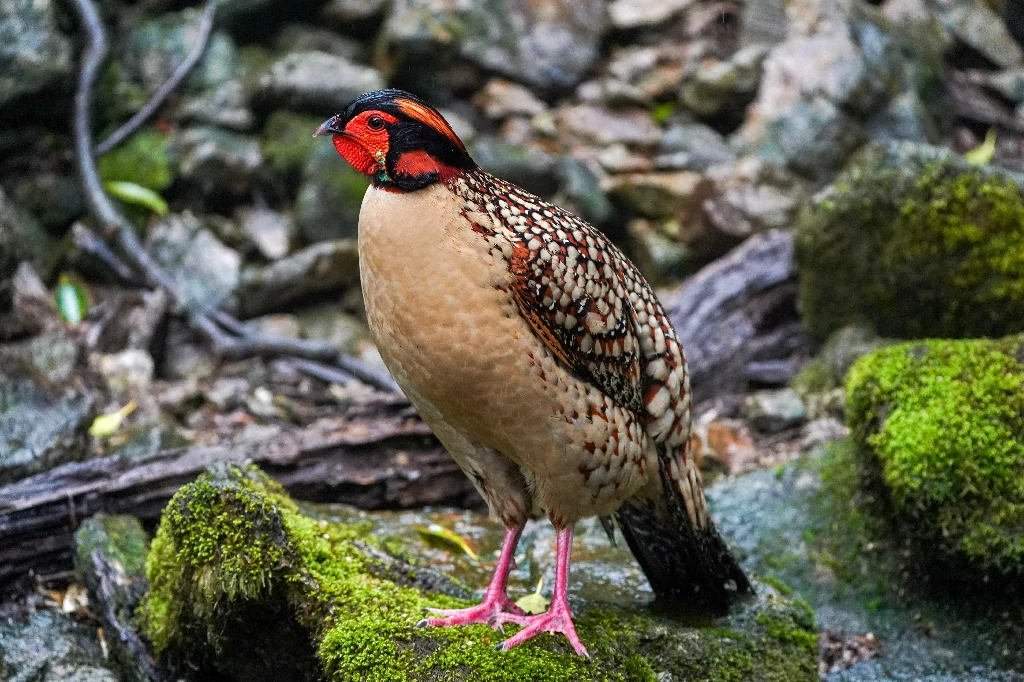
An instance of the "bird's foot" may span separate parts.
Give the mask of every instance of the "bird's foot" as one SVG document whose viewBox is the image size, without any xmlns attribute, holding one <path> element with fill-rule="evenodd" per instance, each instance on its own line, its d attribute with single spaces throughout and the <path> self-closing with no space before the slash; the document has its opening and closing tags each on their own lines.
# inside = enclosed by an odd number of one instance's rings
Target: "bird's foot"
<svg viewBox="0 0 1024 682">
<path fill-rule="evenodd" d="M 523 626 L 523 629 L 508 639 L 494 647 L 497 650 L 506 651 L 530 639 L 541 632 L 555 632 L 564 634 L 577 654 L 585 657 L 590 658 L 586 649 L 582 644 L 576 633 L 568 603 L 563 600 L 554 600 L 546 613 L 532 616 L 525 616 L 505 614 L 504 621 Z"/>
<path fill-rule="evenodd" d="M 492 596 L 488 594 L 478 606 L 462 609 L 440 609 L 428 608 L 427 611 L 439 617 L 427 617 L 417 623 L 417 627 L 429 627 L 466 625 L 473 624 L 486 624 L 501 630 L 504 622 L 513 622 L 511 618 L 522 617 L 524 611 L 503 594 Z"/>
</svg>

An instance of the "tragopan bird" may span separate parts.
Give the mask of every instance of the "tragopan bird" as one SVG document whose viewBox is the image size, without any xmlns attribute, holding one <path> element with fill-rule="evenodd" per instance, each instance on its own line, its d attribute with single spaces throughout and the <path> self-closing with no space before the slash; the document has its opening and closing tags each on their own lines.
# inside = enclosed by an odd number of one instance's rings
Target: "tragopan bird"
<svg viewBox="0 0 1024 682">
<path fill-rule="evenodd" d="M 578 217 L 480 169 L 446 120 L 434 108 L 407 92 L 389 88 L 365 94 L 317 128 L 316 135 L 330 135 L 339 154 L 372 181 L 360 208 L 358 239 L 361 283 L 369 325 L 383 360 L 412 403 L 507 528 L 497 566 L 481 604 L 467 609 L 439 611 L 421 623 L 432 626 L 515 623 L 523 629 L 496 647 L 506 650 L 542 632 L 562 632 L 578 654 L 587 655 L 574 629 L 566 595 L 574 523 L 587 516 L 614 516 L 658 597 L 718 611 L 751 587 L 708 517 L 700 476 L 688 447 L 691 428 L 689 382 L 681 345 L 661 305 L 640 272 L 603 234 Z M 528 617 L 507 597 L 506 586 L 515 548 L 527 519 L 545 513 L 557 531 L 556 579 L 549 611 Z"/>
</svg>

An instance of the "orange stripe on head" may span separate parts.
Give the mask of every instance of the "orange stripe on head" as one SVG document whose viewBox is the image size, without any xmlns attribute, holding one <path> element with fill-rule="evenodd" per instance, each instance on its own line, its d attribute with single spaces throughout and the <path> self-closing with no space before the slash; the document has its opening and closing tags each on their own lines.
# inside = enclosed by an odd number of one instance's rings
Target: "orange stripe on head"
<svg viewBox="0 0 1024 682">
<path fill-rule="evenodd" d="M 428 126 L 446 137 L 459 149 L 465 151 L 465 146 L 445 119 L 435 110 L 428 106 L 406 98 L 400 98 L 395 100 L 396 105 L 402 113 Z"/>
</svg>

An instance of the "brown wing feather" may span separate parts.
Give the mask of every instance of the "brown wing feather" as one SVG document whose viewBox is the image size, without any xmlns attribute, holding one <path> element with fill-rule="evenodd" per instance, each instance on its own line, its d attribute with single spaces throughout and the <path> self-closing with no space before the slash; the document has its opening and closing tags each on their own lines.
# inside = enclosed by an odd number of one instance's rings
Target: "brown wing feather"
<svg viewBox="0 0 1024 682">
<path fill-rule="evenodd" d="M 489 235 L 505 255 L 513 280 L 512 293 L 521 314 L 537 336 L 557 358 L 618 403 L 641 417 L 651 438 L 673 451 L 682 446 L 689 436 L 689 389 L 682 349 L 662 307 L 638 270 L 602 233 L 574 215 L 493 176 L 477 171 L 460 180 L 455 188 L 467 201 L 464 213 L 480 232 Z"/>
</svg>

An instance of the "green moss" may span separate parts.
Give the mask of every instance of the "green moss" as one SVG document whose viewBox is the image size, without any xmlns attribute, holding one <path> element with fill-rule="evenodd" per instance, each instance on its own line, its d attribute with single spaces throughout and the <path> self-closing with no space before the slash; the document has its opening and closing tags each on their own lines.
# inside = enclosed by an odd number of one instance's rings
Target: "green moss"
<svg viewBox="0 0 1024 682">
<path fill-rule="evenodd" d="M 169 137 L 153 129 L 145 129 L 136 133 L 118 147 L 101 157 L 98 162 L 99 173 L 103 181 L 130 181 L 160 193 L 171 185 L 175 178 L 175 168 L 168 156 L 170 145 Z"/>
<path fill-rule="evenodd" d="M 1024 341 L 1019 336 L 1001 340 L 933 341 L 898 345 L 866 356 L 853 367 L 847 381 L 849 422 L 867 470 L 883 484 L 898 523 L 936 570 L 953 576 L 964 572 L 971 577 L 1024 575 L 1024 429 Z"/>
<path fill-rule="evenodd" d="M 582 609 L 576 618 L 578 633 L 593 655 L 593 662 L 575 656 L 562 636 L 542 636 L 506 653 L 491 649 L 506 636 L 486 627 L 415 629 L 425 607 L 449 607 L 469 604 L 456 597 L 420 588 L 431 581 L 455 595 L 459 590 L 429 569 L 412 566 L 388 554 L 380 542 L 365 535 L 365 526 L 331 523 L 303 515 L 279 487 L 256 470 L 222 465 L 177 492 L 165 511 L 147 565 L 152 590 L 142 611 L 149 636 L 162 659 L 177 671 L 222 672 L 236 679 L 272 679 L 286 675 L 306 680 L 325 671 L 327 679 L 376 681 L 465 680 L 491 682 L 650 681 L 666 670 L 676 679 L 806 681 L 817 679 L 812 616 L 765 584 L 760 586 L 758 599 L 740 606 L 725 622 L 730 634 L 708 627 L 686 627 L 666 617 L 609 608 Z"/>
<path fill-rule="evenodd" d="M 821 340 L 847 322 L 870 322 L 880 333 L 901 338 L 997 336 L 1024 330 L 1024 248 L 1024 204 L 1018 184 L 989 170 L 968 166 L 948 156 L 876 145 L 860 155 L 829 191 L 803 212 L 798 229 L 797 254 L 800 271 L 800 303 L 808 333 Z"/>
<path fill-rule="evenodd" d="M 269 168 L 285 178 L 296 180 L 316 147 L 323 144 L 323 139 L 313 138 L 312 133 L 323 120 L 286 110 L 277 110 L 269 117 L 261 135 L 263 155 Z"/>
</svg>

